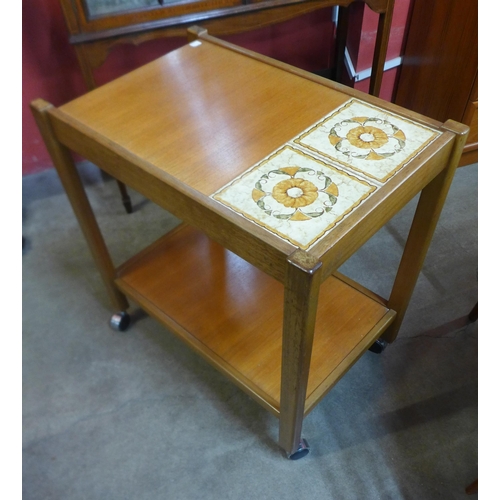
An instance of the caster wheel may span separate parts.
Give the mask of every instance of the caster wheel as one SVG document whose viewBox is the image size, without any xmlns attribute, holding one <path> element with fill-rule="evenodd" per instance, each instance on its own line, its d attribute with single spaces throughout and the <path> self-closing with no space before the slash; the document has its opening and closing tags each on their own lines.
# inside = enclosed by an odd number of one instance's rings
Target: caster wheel
<svg viewBox="0 0 500 500">
<path fill-rule="evenodd" d="M 119 312 L 114 314 L 113 315 L 110 320 L 110 325 L 113 330 L 120 331 L 125 331 L 130 324 L 130 318 L 129 314 L 123 311 Z"/>
<path fill-rule="evenodd" d="M 302 458 L 309 454 L 310 449 L 308 444 L 306 440 L 304 438 L 300 438 L 298 449 L 288 457 L 291 460 L 297 460 Z"/>
<path fill-rule="evenodd" d="M 378 354 L 382 353 L 384 351 L 388 344 L 385 340 L 381 339 L 378 339 L 369 349 L 369 351 Z"/>
</svg>

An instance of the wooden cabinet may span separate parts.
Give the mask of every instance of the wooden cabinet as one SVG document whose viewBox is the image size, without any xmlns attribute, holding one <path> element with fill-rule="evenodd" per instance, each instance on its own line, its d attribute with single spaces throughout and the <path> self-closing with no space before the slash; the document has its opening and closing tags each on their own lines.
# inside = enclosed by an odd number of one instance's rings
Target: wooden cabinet
<svg viewBox="0 0 500 500">
<path fill-rule="evenodd" d="M 321 8 L 339 6 L 339 24 L 331 64 L 332 74 L 338 75 L 343 62 L 347 32 L 348 8 L 351 4 L 363 2 L 379 15 L 373 66 L 374 77 L 370 83 L 370 94 L 379 95 L 393 11 L 394 0 L 113 0 L 60 0 L 70 35 L 70 42 L 74 45 L 87 88 L 93 90 L 96 86 L 93 71 L 104 63 L 110 50 L 117 45 L 125 43 L 137 44 L 156 38 L 173 36 L 184 37 L 187 28 L 193 24 L 201 25 L 215 35 L 222 36 L 238 33 L 286 21 Z"/>
<path fill-rule="evenodd" d="M 452 119 L 465 123 L 470 127 L 470 133 L 460 165 L 466 165 L 477 162 L 478 157 L 478 0 L 463 1 L 459 0 L 414 0 L 410 17 L 409 28 L 395 100 L 396 104 L 441 121 Z"/>
</svg>

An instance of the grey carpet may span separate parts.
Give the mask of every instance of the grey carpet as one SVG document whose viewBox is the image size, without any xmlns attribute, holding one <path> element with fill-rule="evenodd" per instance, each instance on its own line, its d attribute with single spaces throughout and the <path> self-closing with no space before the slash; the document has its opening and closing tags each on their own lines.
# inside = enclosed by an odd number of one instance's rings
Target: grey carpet
<svg viewBox="0 0 500 500">
<path fill-rule="evenodd" d="M 477 300 L 477 164 L 458 170 L 398 340 L 379 356 L 368 351 L 305 420 L 303 433 L 313 449 L 307 457 L 295 462 L 285 459 L 277 445 L 278 421 L 139 309 L 134 311 L 134 325 L 125 333 L 114 332 L 106 325 L 112 311 L 85 242 L 54 171 L 23 177 L 23 377 L 23 496 L 24 500 L 223 499 L 334 499 L 345 500 L 412 499 L 421 500 L 467 498 L 463 489 L 477 477 L 478 391 L 478 323 L 467 323 L 466 315 Z M 179 222 L 133 191 L 134 214 L 125 215 L 114 181 L 104 180 L 95 166 L 84 162 L 79 167 L 115 263 L 120 263 Z M 388 294 L 415 205 L 415 199 L 340 269 L 384 296 Z"/>
</svg>

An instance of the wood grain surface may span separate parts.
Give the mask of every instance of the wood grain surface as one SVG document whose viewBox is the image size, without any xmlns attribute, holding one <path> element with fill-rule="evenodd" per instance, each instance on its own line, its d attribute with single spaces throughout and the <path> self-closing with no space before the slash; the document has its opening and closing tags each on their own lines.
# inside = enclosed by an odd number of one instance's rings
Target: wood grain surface
<svg viewBox="0 0 500 500">
<path fill-rule="evenodd" d="M 210 195 L 310 125 L 347 100 L 348 96 L 253 59 L 241 56 L 230 50 L 203 41 L 196 47 L 187 45 L 129 74 L 61 107 L 60 110 L 141 158 L 166 171 L 181 181 L 206 195 Z M 252 92 L 244 91 L 251 86 Z"/>
<path fill-rule="evenodd" d="M 186 225 L 164 237 L 141 255 L 133 259 L 118 270 L 117 284 L 130 298 L 136 301 L 219 369 L 228 375 L 261 403 L 276 414 L 279 410 L 280 395 L 284 286 L 210 240 L 201 233 Z M 362 345 L 366 335 L 388 314 L 389 308 L 333 276 L 321 285 L 307 393 L 309 397 L 348 356 L 359 355 L 370 345 Z M 371 342 L 380 333 L 371 331 Z M 313 396 L 316 402 L 326 390 Z M 329 389 L 338 378 L 329 382 Z"/>
</svg>

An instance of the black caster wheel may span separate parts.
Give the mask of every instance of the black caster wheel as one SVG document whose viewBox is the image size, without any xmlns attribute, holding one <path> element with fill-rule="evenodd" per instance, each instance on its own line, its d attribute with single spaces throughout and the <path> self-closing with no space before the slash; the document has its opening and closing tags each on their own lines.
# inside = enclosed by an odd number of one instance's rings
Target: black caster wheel
<svg viewBox="0 0 500 500">
<path fill-rule="evenodd" d="M 381 339 L 378 339 L 368 350 L 372 352 L 378 354 L 382 353 L 386 348 L 388 344 L 385 340 Z"/>
<path fill-rule="evenodd" d="M 300 438 L 298 449 L 288 457 L 291 460 L 297 460 L 302 458 L 309 454 L 310 449 L 308 444 L 306 440 L 304 438 Z"/>
<path fill-rule="evenodd" d="M 127 312 L 121 311 L 114 314 L 113 315 L 110 320 L 110 325 L 113 330 L 118 331 L 125 331 L 130 324 L 130 316 Z"/>
</svg>

